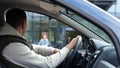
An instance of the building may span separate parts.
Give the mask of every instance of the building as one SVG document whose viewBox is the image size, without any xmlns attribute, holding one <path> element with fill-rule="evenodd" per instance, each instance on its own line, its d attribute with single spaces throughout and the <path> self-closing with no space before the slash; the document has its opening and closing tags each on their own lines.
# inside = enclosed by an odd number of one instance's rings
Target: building
<svg viewBox="0 0 120 68">
<path fill-rule="evenodd" d="M 120 0 L 87 0 L 89 1 L 103 9 L 107 11 L 111 14 L 119 18 L 120 20 L 120 7 L 119 9 L 120 4 Z"/>
</svg>

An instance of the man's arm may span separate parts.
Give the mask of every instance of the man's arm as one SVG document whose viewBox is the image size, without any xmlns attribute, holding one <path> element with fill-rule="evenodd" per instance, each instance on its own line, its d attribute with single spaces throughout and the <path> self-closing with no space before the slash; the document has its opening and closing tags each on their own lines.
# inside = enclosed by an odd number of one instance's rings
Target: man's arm
<svg viewBox="0 0 120 68">
<path fill-rule="evenodd" d="M 52 55 L 44 57 L 44 56 L 37 54 L 33 51 L 28 48 L 28 47 L 21 43 L 13 43 L 9 44 L 3 51 L 2 54 L 7 60 L 11 61 L 11 62 L 24 67 L 27 68 L 40 68 L 38 67 L 45 68 L 54 68 L 62 62 L 67 55 L 69 51 L 69 49 L 65 47 L 58 52 Z"/>
<path fill-rule="evenodd" d="M 48 56 L 54 54 L 56 51 L 56 49 L 52 47 L 42 46 L 37 45 L 33 45 L 33 51 L 34 49 L 35 53 L 40 54 L 44 56 Z"/>
<path fill-rule="evenodd" d="M 43 46 L 33 45 L 34 51 L 38 54 L 40 54 L 44 56 L 48 56 L 58 52 L 59 50 L 59 49 L 51 47 Z M 77 40 L 80 36 L 75 37 L 77 38 L 73 38 L 71 42 L 64 47 L 68 48 L 70 51 L 75 45 Z"/>
<path fill-rule="evenodd" d="M 3 51 L 2 54 L 7 60 L 11 61 L 11 62 L 24 67 L 27 68 L 40 68 L 38 67 L 45 68 L 54 68 L 58 65 L 64 60 L 67 55 L 70 49 L 71 51 L 72 47 L 74 47 L 77 40 L 77 38 L 74 38 L 68 45 L 63 48 L 58 52 L 52 55 L 44 57 L 44 56 L 37 54 L 25 45 L 21 43 L 12 43 L 7 46 Z"/>
<path fill-rule="evenodd" d="M 71 42 L 67 45 L 66 46 L 70 51 L 75 45 L 79 37 L 80 38 L 82 36 L 78 36 L 75 38 L 73 38 Z"/>
</svg>

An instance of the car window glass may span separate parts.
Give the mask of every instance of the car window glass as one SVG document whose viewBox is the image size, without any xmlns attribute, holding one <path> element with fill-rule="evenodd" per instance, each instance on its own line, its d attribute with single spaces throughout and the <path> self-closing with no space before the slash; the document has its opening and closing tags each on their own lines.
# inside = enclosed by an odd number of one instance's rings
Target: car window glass
<svg viewBox="0 0 120 68">
<path fill-rule="evenodd" d="M 104 40 L 110 43 L 111 43 L 111 40 L 107 34 L 101 29 L 95 25 L 93 24 L 89 21 L 84 18 L 81 17 L 75 13 L 71 11 L 70 11 L 67 9 L 62 8 L 61 13 L 62 13 L 68 16 L 73 19 L 77 22 L 82 25 L 86 28 L 88 29 L 100 37 Z"/>
</svg>

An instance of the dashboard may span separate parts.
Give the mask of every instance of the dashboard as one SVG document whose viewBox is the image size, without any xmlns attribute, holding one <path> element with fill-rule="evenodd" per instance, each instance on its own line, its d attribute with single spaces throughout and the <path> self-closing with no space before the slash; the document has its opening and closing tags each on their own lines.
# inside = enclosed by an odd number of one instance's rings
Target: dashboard
<svg viewBox="0 0 120 68">
<path fill-rule="evenodd" d="M 80 63 L 77 64 L 85 63 L 83 64 L 86 65 L 82 67 L 87 68 L 112 68 L 110 67 L 115 68 L 119 66 L 119 61 L 118 61 L 116 52 L 114 46 L 110 44 L 96 40 L 90 39 L 92 40 L 89 40 L 88 44 L 85 49 L 79 49 L 78 52 L 82 54 L 83 58 L 82 60 L 84 60 Z"/>
</svg>

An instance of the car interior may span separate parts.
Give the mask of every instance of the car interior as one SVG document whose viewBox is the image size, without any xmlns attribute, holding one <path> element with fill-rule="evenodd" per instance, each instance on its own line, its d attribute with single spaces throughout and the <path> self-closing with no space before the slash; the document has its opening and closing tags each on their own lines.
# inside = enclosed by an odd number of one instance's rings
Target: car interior
<svg viewBox="0 0 120 68">
<path fill-rule="evenodd" d="M 51 42 L 51 46 L 57 48 L 61 49 L 63 47 L 68 43 L 70 42 L 70 40 L 78 35 L 82 36 L 77 40 L 76 46 L 70 51 L 68 55 L 65 59 L 57 68 L 114 68 L 119 67 L 119 60 L 118 60 L 116 51 L 113 43 L 111 39 L 108 35 L 103 29 L 93 23 L 97 21 L 90 21 L 89 18 L 90 17 L 89 15 L 87 19 L 84 15 L 83 13 L 83 16 L 81 11 L 81 15 L 77 13 L 65 6 L 50 0 L 1 0 L 0 3 L 0 27 L 2 27 L 3 26 L 5 21 L 5 17 L 4 15 L 7 9 L 12 8 L 20 8 L 26 11 L 26 12 L 28 19 L 28 25 L 25 36 L 30 43 L 33 44 L 37 44 L 40 37 L 40 35 L 36 37 L 37 34 L 33 35 L 35 36 L 31 35 L 31 33 L 32 31 L 38 33 L 40 33 L 40 31 L 48 31 L 48 35 Z M 38 28 L 36 28 L 38 24 L 43 25 L 41 24 L 46 22 L 45 20 L 48 19 L 47 22 L 48 22 L 50 22 L 45 25 L 45 23 L 44 25 L 44 29 L 39 29 L 42 28 L 43 28 L 42 26 L 38 26 Z M 40 20 L 36 17 L 41 15 L 47 17 L 46 19 Z M 34 16 L 31 16 L 35 20 L 32 20 L 33 23 L 31 23 L 30 19 L 30 15 L 34 14 Z M 5 68 L 4 63 L 1 63 L 0 61 L 0 68 Z M 36 22 L 37 22 L 35 25 L 34 23 Z M 42 22 L 43 23 L 38 23 L 40 22 Z M 31 27 L 32 29 L 29 28 Z M 30 40 L 33 39 L 35 40 Z M 41 18 L 40 16 L 39 18 Z M 36 21 L 37 20 L 39 21 Z"/>
</svg>

